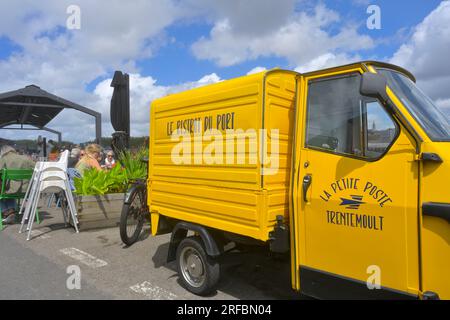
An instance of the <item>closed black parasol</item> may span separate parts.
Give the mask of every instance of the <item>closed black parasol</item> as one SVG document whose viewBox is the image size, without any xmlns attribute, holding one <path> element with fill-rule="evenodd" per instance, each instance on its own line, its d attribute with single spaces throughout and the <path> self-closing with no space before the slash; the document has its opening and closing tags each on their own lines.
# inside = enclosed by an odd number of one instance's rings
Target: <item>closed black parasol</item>
<svg viewBox="0 0 450 320">
<path fill-rule="evenodd" d="M 130 107 L 129 84 L 129 75 L 120 71 L 116 71 L 112 80 L 111 85 L 114 89 L 113 95 L 111 99 L 110 115 L 111 119 L 111 123 L 115 131 L 112 136 L 113 137 L 111 146 L 113 150 L 117 155 L 125 149 L 129 149 L 130 127 Z"/>
</svg>

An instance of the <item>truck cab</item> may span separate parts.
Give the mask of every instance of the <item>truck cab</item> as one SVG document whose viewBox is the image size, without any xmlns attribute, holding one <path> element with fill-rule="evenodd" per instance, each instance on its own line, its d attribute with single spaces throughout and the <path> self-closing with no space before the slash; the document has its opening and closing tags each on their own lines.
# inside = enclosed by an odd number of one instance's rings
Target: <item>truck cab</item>
<svg viewBox="0 0 450 320">
<path fill-rule="evenodd" d="M 297 102 L 292 160 L 290 221 L 292 282 L 294 288 L 308 295 L 323 298 L 395 298 L 450 299 L 450 189 L 446 184 L 450 182 L 450 124 L 446 117 L 416 85 L 414 76 L 406 70 L 390 64 L 369 61 L 305 74 L 297 77 Z"/>
</svg>

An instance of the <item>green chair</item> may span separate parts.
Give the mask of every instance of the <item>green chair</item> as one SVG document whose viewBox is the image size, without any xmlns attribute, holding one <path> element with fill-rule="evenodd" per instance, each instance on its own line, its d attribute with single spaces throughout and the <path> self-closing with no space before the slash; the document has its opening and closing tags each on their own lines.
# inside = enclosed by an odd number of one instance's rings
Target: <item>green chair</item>
<svg viewBox="0 0 450 320">
<path fill-rule="evenodd" d="M 21 199 L 24 199 L 25 195 L 25 192 L 10 194 L 6 193 L 6 188 L 8 181 L 29 181 L 33 174 L 33 169 L 9 169 L 5 168 L 0 170 L 0 177 L 1 181 L 0 194 L 0 200 L 7 199 L 13 199 L 17 200 L 16 206 L 18 206 Z M 3 224 L 2 219 L 3 221 L 2 213 L 0 207 L 0 230 L 3 230 Z M 36 221 L 40 224 L 39 212 L 38 214 L 38 210 L 36 216 Z"/>
</svg>

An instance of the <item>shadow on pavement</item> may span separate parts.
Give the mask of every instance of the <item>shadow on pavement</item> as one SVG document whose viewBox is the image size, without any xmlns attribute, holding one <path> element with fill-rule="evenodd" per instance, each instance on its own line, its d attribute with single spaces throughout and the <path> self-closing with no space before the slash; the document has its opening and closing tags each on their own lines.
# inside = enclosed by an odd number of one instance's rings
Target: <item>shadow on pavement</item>
<svg viewBox="0 0 450 320">
<path fill-rule="evenodd" d="M 233 251 L 226 253 L 220 258 L 221 266 L 221 279 L 217 289 L 236 298 L 245 300 L 250 299 L 255 299 L 254 291 L 257 290 L 263 293 L 265 297 L 260 298 L 265 299 L 297 300 L 306 298 L 293 290 L 291 287 L 290 272 L 290 261 L 288 256 L 275 256 L 263 248 L 255 248 L 255 250 L 250 250 L 245 252 L 239 251 Z M 166 263 L 169 243 L 164 243 L 158 247 L 152 258 L 153 263 L 155 268 L 159 268 L 164 267 L 176 273 L 176 262 Z M 217 294 L 212 294 L 208 297 L 213 297 Z"/>
</svg>

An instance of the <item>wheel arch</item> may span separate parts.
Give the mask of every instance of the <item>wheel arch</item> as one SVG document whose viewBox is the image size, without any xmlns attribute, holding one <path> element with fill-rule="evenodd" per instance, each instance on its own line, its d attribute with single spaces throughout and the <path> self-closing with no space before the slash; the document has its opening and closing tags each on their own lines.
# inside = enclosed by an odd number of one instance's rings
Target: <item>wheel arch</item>
<svg viewBox="0 0 450 320">
<path fill-rule="evenodd" d="M 204 244 L 205 250 L 208 255 L 212 257 L 216 257 L 220 256 L 223 252 L 223 246 L 220 245 L 220 241 L 217 241 L 210 230 L 203 226 L 183 221 L 184 222 L 178 222 L 173 229 L 169 246 L 168 254 L 167 258 L 167 262 L 174 261 L 176 258 L 176 254 L 177 248 L 180 243 L 187 235 L 188 231 L 192 231 L 198 233 Z"/>
</svg>

